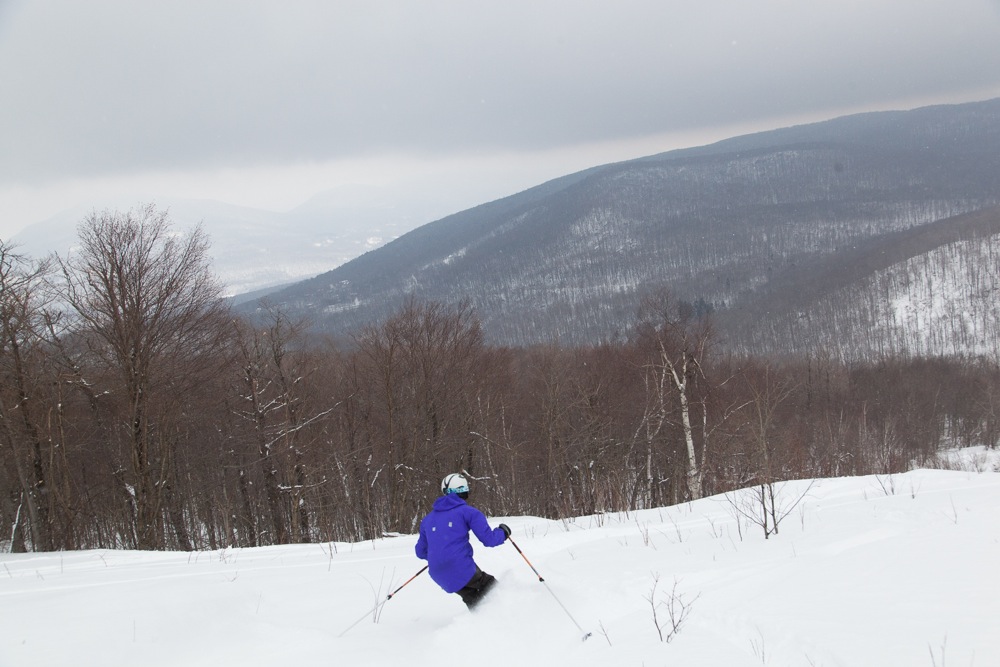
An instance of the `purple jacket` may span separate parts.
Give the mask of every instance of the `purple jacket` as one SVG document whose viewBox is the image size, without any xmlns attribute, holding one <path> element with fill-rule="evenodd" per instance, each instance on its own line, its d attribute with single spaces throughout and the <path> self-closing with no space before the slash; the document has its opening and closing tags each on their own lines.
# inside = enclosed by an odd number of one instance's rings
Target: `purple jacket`
<svg viewBox="0 0 1000 667">
<path fill-rule="evenodd" d="M 415 549 L 417 557 L 428 561 L 430 577 L 446 592 L 453 593 L 464 587 L 475 574 L 477 567 L 473 559 L 473 548 L 469 539 L 470 529 L 484 546 L 491 547 L 500 546 L 507 538 L 501 528 L 491 529 L 483 513 L 455 494 L 438 497 L 434 503 L 432 511 L 422 520 Z"/>
</svg>

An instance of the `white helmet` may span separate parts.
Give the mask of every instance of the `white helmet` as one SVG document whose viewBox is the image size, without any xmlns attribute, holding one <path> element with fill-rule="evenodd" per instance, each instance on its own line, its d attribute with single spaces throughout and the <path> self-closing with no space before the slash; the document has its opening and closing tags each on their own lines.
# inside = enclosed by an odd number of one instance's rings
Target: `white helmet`
<svg viewBox="0 0 1000 667">
<path fill-rule="evenodd" d="M 448 474 L 442 481 L 441 488 L 441 493 L 445 495 L 452 494 L 460 494 L 469 492 L 469 487 L 468 482 L 465 476 L 459 473 Z"/>
</svg>

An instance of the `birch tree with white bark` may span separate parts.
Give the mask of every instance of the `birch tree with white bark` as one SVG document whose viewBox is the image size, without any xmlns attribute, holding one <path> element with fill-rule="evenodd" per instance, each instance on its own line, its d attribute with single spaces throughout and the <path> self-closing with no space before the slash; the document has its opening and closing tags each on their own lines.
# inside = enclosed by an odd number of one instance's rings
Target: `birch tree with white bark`
<svg viewBox="0 0 1000 667">
<path fill-rule="evenodd" d="M 703 438 L 700 455 L 695 439 L 695 410 L 700 406 L 703 413 L 708 406 L 698 392 L 698 385 L 706 381 L 703 362 L 709 350 L 713 335 L 710 317 L 696 317 L 692 309 L 674 299 L 670 293 L 664 290 L 645 296 L 640 304 L 638 332 L 640 344 L 647 349 L 649 360 L 646 365 L 647 406 L 643 421 L 652 446 L 652 436 L 660 434 L 667 414 L 676 414 L 680 425 L 685 463 L 684 486 L 689 499 L 700 499 L 704 493 L 704 463 L 708 441 Z M 652 449 L 647 464 L 651 466 Z"/>
</svg>

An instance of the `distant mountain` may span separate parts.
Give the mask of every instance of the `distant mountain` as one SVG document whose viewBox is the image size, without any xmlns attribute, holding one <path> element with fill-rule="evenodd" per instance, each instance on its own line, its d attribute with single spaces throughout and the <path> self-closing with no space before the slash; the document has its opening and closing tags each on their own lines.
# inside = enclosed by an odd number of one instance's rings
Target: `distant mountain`
<svg viewBox="0 0 1000 667">
<path fill-rule="evenodd" d="M 428 197 L 398 197 L 376 187 L 357 186 L 339 188 L 322 193 L 291 211 L 280 213 L 237 206 L 215 201 L 168 198 L 152 199 L 159 209 L 168 209 L 173 226 L 179 230 L 189 229 L 200 223 L 210 238 L 214 269 L 225 284 L 228 294 L 260 293 L 326 272 L 447 212 L 441 204 Z M 70 210 L 28 227 L 10 239 L 26 254 L 37 257 L 53 252 L 64 254 L 75 244 L 78 224 L 96 208 L 125 210 L 148 201 L 111 202 L 103 206 Z"/>
<path fill-rule="evenodd" d="M 491 342 L 526 346 L 547 341 L 586 343 L 628 334 L 639 297 L 647 290 L 669 287 L 678 298 L 706 305 L 717 312 L 722 344 L 734 350 L 772 353 L 837 348 L 842 356 L 874 354 L 873 324 L 852 310 L 852 299 L 881 300 L 868 311 L 889 328 L 933 327 L 929 321 L 901 316 L 919 300 L 906 294 L 892 275 L 908 275 L 912 285 L 921 263 L 959 256 L 979 278 L 997 275 L 997 206 L 1000 202 L 1000 99 L 977 103 L 858 115 L 725 140 L 715 144 L 596 167 L 424 225 L 329 272 L 269 295 L 273 304 L 311 319 L 318 330 L 342 337 L 395 311 L 408 295 L 449 303 L 468 298 L 478 311 Z M 974 351 L 961 342 L 949 346 L 915 343 L 921 332 L 899 331 L 912 344 L 892 346 L 909 352 Z M 995 305 L 981 301 L 983 325 L 998 324 Z M 987 279 L 979 292 L 986 293 L 994 284 Z"/>
</svg>

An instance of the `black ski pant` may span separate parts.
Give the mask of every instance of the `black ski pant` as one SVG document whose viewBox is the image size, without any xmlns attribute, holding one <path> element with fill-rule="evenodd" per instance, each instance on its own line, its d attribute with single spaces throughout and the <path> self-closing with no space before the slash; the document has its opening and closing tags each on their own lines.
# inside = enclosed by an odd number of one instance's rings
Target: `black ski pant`
<svg viewBox="0 0 1000 667">
<path fill-rule="evenodd" d="M 484 572 L 477 567 L 476 572 L 466 585 L 457 592 L 470 610 L 474 609 L 486 594 L 496 583 L 496 578 L 489 574 Z"/>
</svg>

